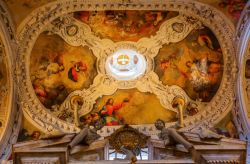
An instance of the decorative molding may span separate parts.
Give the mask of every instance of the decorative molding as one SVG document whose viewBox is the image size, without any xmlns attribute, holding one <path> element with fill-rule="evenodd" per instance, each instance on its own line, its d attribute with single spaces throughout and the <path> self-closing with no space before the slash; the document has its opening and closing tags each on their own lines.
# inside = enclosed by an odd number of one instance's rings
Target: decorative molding
<svg viewBox="0 0 250 164">
<path fill-rule="evenodd" d="M 15 59 L 17 51 L 16 40 L 15 35 L 14 26 L 10 19 L 11 19 L 10 13 L 8 11 L 7 7 L 3 1 L 0 1 L 0 39 L 1 45 L 0 60 L 3 60 L 6 65 L 7 79 L 7 85 L 4 90 L 4 99 L 1 99 L 0 106 L 0 120 L 2 125 L 0 128 L 0 160 L 8 159 L 11 153 L 11 145 L 16 142 L 18 136 L 21 120 L 21 115 L 17 108 L 16 99 L 15 77 Z M 3 93 L 3 91 L 0 92 Z"/>
<path fill-rule="evenodd" d="M 86 0 L 63 0 L 49 3 L 35 10 L 28 16 L 18 28 L 19 54 L 17 58 L 19 71 L 18 75 L 19 95 L 21 99 L 22 108 L 27 119 L 40 128 L 43 132 L 51 132 L 56 131 L 71 132 L 80 131 L 77 127 L 72 124 L 64 122 L 51 114 L 39 101 L 35 94 L 30 80 L 29 71 L 30 54 L 34 44 L 40 33 L 48 30 L 59 35 L 68 43 L 72 45 L 86 45 L 91 48 L 95 56 L 100 59 L 96 63 L 100 63 L 97 75 L 92 86 L 88 89 L 84 90 L 79 90 L 72 92 L 61 106 L 61 108 L 70 108 L 69 101 L 72 96 L 76 95 L 84 97 L 84 105 L 81 114 L 88 113 L 97 97 L 114 93 L 118 89 L 132 88 L 135 85 L 141 92 L 154 92 L 160 99 L 162 105 L 168 109 L 175 110 L 169 105 L 174 96 L 179 95 L 184 98 L 187 102 L 190 100 L 182 89 L 176 86 L 163 86 L 154 72 L 152 71 L 153 63 L 152 59 L 157 53 L 161 45 L 165 43 L 176 42 L 181 40 L 193 29 L 197 29 L 201 25 L 206 26 L 212 30 L 218 39 L 222 49 L 224 60 L 224 72 L 222 81 L 219 89 L 211 102 L 203 104 L 204 108 L 197 114 L 184 120 L 185 127 L 183 130 L 191 130 L 196 127 L 203 126 L 207 128 L 211 127 L 221 120 L 225 114 L 233 109 L 235 96 L 234 92 L 236 73 L 235 51 L 233 42 L 235 29 L 229 19 L 214 8 L 204 4 L 194 1 L 186 0 L 178 0 L 174 1 L 168 0 L 155 0 L 151 1 L 141 0 L 132 0 L 127 3 L 121 0 L 116 1 Z M 106 39 L 100 39 L 92 34 L 89 27 L 85 24 L 72 19 L 69 13 L 84 10 L 126 10 L 124 9 L 137 10 L 162 10 L 177 11 L 180 13 L 178 17 L 170 19 L 163 24 L 157 34 L 149 38 L 143 38 L 136 42 L 120 42 L 114 43 L 110 40 Z M 103 68 L 105 63 L 103 58 L 118 48 L 123 48 L 125 47 L 140 51 L 149 59 L 147 73 L 139 79 L 127 82 L 123 82 L 117 81 L 106 75 Z M 171 21 L 185 24 L 185 28 L 180 34 L 176 35 L 176 31 L 173 30 Z M 65 23 L 59 21 L 64 20 L 70 20 Z M 170 126 L 174 124 L 168 124 L 165 126 Z M 80 37 L 83 33 L 85 37 Z M 75 36 L 78 36 L 76 41 Z"/>
<path fill-rule="evenodd" d="M 224 155 L 218 154 L 220 155 L 201 155 L 201 157 L 203 160 L 202 162 L 209 164 L 229 164 L 231 163 L 236 164 L 240 164 L 240 158 L 241 158 L 240 154 L 233 155 L 231 154 L 226 155 L 222 154 Z"/>
<path fill-rule="evenodd" d="M 110 146 L 111 146 L 118 152 L 122 152 L 121 147 L 122 149 L 122 146 L 126 145 L 126 149 L 132 150 L 144 148 L 147 143 L 150 137 L 145 135 L 146 134 L 141 133 L 137 130 L 128 125 L 124 125 L 124 126 L 118 129 L 111 135 L 110 134 L 109 142 Z"/>
<path fill-rule="evenodd" d="M 26 164 L 55 164 L 60 163 L 60 161 L 59 157 L 54 157 L 48 158 L 50 157 L 43 157 L 45 158 L 41 157 L 36 159 L 37 158 L 31 157 L 24 157 L 22 158 L 21 159 L 21 163 Z"/>
<path fill-rule="evenodd" d="M 249 50 L 250 46 L 249 40 L 250 42 L 250 2 L 248 2 L 245 7 L 243 11 L 239 22 L 237 27 L 236 40 L 237 51 L 236 52 L 238 60 L 238 68 L 239 72 L 237 78 L 237 88 L 236 92 L 238 96 L 238 97 L 234 111 L 233 110 L 236 125 L 241 139 L 248 140 L 250 137 L 250 123 L 248 111 L 250 111 L 249 102 L 250 104 L 249 91 L 246 90 L 249 89 L 250 79 L 245 78 L 246 65 L 246 61 L 250 58 L 250 54 Z"/>
</svg>

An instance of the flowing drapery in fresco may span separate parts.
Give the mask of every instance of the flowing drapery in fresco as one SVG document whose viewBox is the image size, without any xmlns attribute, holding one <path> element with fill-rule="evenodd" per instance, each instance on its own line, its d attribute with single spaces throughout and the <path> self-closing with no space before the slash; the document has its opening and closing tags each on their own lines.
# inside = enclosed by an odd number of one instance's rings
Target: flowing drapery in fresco
<svg viewBox="0 0 250 164">
<path fill-rule="evenodd" d="M 154 94 L 148 93 L 142 93 L 135 89 L 130 89 L 128 90 L 119 90 L 112 95 L 108 96 L 104 96 L 98 99 L 95 104 L 92 111 L 88 114 L 84 116 L 80 117 L 80 121 L 84 124 L 94 125 L 97 120 L 102 119 L 107 126 L 113 125 L 130 124 L 152 124 L 159 118 L 165 121 L 165 122 L 169 122 L 176 121 L 176 113 L 165 108 L 161 105 L 159 100 Z"/>
<path fill-rule="evenodd" d="M 30 62 L 30 71 L 31 79 L 35 93 L 43 105 L 51 111 L 54 115 L 63 120 L 73 123 L 74 117 L 74 111 L 67 108 L 57 108 L 72 91 L 79 90 L 89 87 L 97 73 L 96 68 L 96 58 L 87 46 L 82 46 L 76 47 L 68 45 L 60 36 L 44 32 L 38 38 L 31 53 Z M 162 46 L 154 60 L 155 65 L 154 70 L 164 85 L 178 85 L 184 90 L 191 99 L 204 102 L 209 102 L 218 90 L 221 80 L 223 72 L 223 56 L 217 39 L 208 28 L 204 27 L 203 29 L 193 31 L 183 40 L 177 43 L 171 43 Z M 143 37 L 149 37 L 157 32 L 161 23 L 165 20 L 176 14 L 170 12 L 150 11 L 110 11 L 90 12 L 88 11 L 85 16 L 84 12 L 76 13 L 74 16 L 89 25 L 94 33 L 102 38 L 109 38 L 115 41 L 127 41 L 125 40 L 136 41 Z M 105 101 L 97 113 L 96 104 L 90 115 L 81 117 L 81 119 L 88 122 L 88 117 L 96 119 L 100 117 L 106 122 L 106 125 L 111 125 L 128 123 L 129 124 L 145 124 L 154 123 L 155 119 L 148 115 L 144 115 L 147 119 L 135 118 L 131 119 L 128 115 L 136 110 L 127 110 L 120 119 L 119 113 L 126 109 L 131 102 L 128 97 L 118 101 L 111 97 Z M 142 27 L 137 27 L 143 17 L 146 17 L 147 14 L 151 14 L 157 18 L 157 16 L 166 14 L 164 18 L 160 19 L 156 27 L 146 27 L 153 31 L 145 33 L 141 33 Z M 114 14 L 122 13 L 121 22 L 122 26 L 114 25 L 107 25 L 98 27 L 92 27 L 91 20 L 97 17 L 101 19 L 117 19 L 110 16 L 112 12 Z M 136 37 L 129 32 L 122 36 L 118 33 L 114 34 L 114 30 L 125 30 L 123 23 L 130 20 L 135 24 L 138 29 Z M 140 93 L 144 99 L 148 99 L 157 100 L 159 109 L 167 111 L 166 117 L 162 118 L 164 121 L 168 122 L 176 119 L 174 114 L 160 106 L 159 100 L 155 97 L 146 93 Z M 146 110 L 153 103 L 149 103 L 147 106 L 143 106 L 142 111 Z M 197 114 L 198 109 L 188 113 L 191 115 Z M 129 13 L 135 16 L 135 17 L 128 17 Z M 86 20 L 82 18 L 83 16 L 87 17 Z M 153 112 L 149 110 L 147 113 Z M 136 13 L 139 14 L 136 18 Z M 123 91 L 126 92 L 133 92 L 131 91 Z M 96 32 L 97 29 L 101 31 Z"/>
<path fill-rule="evenodd" d="M 81 89 L 89 87 L 95 77 L 96 73 L 95 63 L 96 59 L 88 47 L 74 47 L 67 44 L 57 35 L 47 35 L 44 33 L 39 36 L 39 37 L 35 44 L 33 49 L 31 53 L 30 64 L 31 80 L 36 94 L 44 106 L 51 109 L 54 105 L 60 105 L 65 99 L 72 91 Z"/>
<path fill-rule="evenodd" d="M 215 94 L 219 87 L 222 78 L 223 70 L 223 56 L 221 51 L 220 46 L 216 38 L 213 34 L 208 28 L 204 28 L 204 29 L 196 31 L 191 32 L 183 41 L 176 43 L 165 45 L 161 48 L 158 54 L 155 59 L 155 71 L 158 75 L 163 84 L 168 85 L 177 85 L 183 88 L 191 99 L 205 102 L 209 102 Z"/>
<path fill-rule="evenodd" d="M 121 11 L 83 11 L 75 13 L 75 17 L 79 20 L 89 25 L 94 33 L 101 38 L 110 39 L 114 41 L 137 41 L 144 37 L 149 37 L 154 34 L 158 31 L 161 24 L 165 21 L 179 14 L 177 12 L 161 11 L 143 11 L 127 10 Z"/>
</svg>

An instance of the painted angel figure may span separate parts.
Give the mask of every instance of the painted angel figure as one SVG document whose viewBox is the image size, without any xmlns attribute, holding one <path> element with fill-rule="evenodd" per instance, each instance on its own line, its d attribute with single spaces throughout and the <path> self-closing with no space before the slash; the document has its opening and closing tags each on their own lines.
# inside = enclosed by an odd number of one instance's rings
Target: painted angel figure
<svg viewBox="0 0 250 164">
<path fill-rule="evenodd" d="M 195 89 L 198 91 L 202 90 L 208 86 L 209 84 L 207 69 L 208 67 L 207 62 L 207 58 L 204 58 L 199 61 L 195 63 L 193 63 L 189 61 L 186 63 L 187 67 L 189 67 L 191 72 L 190 76 L 190 80 L 192 84 L 193 84 Z"/>
<path fill-rule="evenodd" d="M 129 102 L 129 99 L 124 99 L 123 102 L 114 104 L 114 102 L 113 98 L 109 98 L 106 103 L 100 111 L 101 112 L 99 112 L 102 118 L 104 118 L 107 126 L 117 125 L 120 123 L 118 122 L 122 120 L 122 118 L 118 118 L 120 117 L 116 114 L 116 111 L 120 110 L 125 104 L 125 103 Z"/>
</svg>

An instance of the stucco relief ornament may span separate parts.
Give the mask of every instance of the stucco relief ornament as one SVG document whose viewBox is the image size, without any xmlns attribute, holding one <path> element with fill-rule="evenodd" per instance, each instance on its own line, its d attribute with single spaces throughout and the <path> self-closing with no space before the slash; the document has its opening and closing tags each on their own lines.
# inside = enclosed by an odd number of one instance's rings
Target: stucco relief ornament
<svg viewBox="0 0 250 164">
<path fill-rule="evenodd" d="M 8 159 L 11 152 L 11 145 L 16 142 L 21 122 L 21 117 L 22 117 L 15 104 L 16 99 L 15 81 L 14 73 L 15 65 L 16 46 L 15 33 L 15 27 L 10 18 L 11 18 L 8 8 L 4 2 L 0 0 L 0 34 L 1 32 L 0 41 L 0 55 L 1 69 L 2 77 L 0 77 L 0 82 L 1 84 L 0 89 L 0 108 L 1 112 L 0 117 L 0 159 Z M 4 79 L 3 83 L 2 84 L 1 79 Z"/>
<path fill-rule="evenodd" d="M 163 44 L 175 43 L 182 40 L 193 30 L 201 28 L 203 24 L 209 27 L 217 36 L 222 48 L 226 66 L 223 80 L 220 89 L 209 105 L 197 114 L 184 120 L 184 126 L 186 126 L 187 130 L 191 130 L 196 123 L 203 127 L 203 122 L 207 122 L 208 126 L 212 126 L 214 122 L 210 121 L 215 119 L 220 120 L 222 117 L 220 113 L 230 111 L 231 107 L 229 103 L 233 96 L 231 93 L 233 85 L 234 73 L 231 68 L 235 68 L 234 61 L 234 49 L 232 48 L 233 28 L 228 24 L 227 19 L 213 8 L 198 2 L 192 2 L 181 0 L 173 2 L 168 0 L 163 2 L 159 1 L 131 1 L 131 4 L 125 5 L 121 5 L 122 1 L 111 2 L 94 0 L 92 1 L 79 0 L 73 1 L 67 0 L 63 0 L 59 2 L 50 3 L 49 9 L 44 6 L 39 8 L 30 15 L 19 28 L 20 53 L 17 60 L 21 61 L 20 69 L 24 70 L 20 76 L 20 87 L 24 88 L 21 94 L 22 100 L 28 103 L 29 108 L 26 112 L 39 111 L 42 113 L 39 117 L 46 124 L 53 120 L 55 128 L 62 130 L 66 132 L 70 132 L 77 129 L 75 125 L 63 121 L 51 115 L 41 104 L 35 96 L 30 82 L 28 63 L 30 59 L 30 54 L 33 44 L 40 33 L 44 31 L 49 31 L 58 35 L 66 41 L 70 46 L 88 46 L 96 57 L 98 66 L 97 70 L 98 74 L 95 78 L 93 83 L 88 89 L 78 90 L 71 93 L 59 108 L 71 108 L 70 101 L 72 97 L 77 96 L 83 97 L 83 104 L 78 111 L 80 115 L 84 115 L 91 111 L 96 99 L 104 95 L 111 95 L 118 89 L 128 89 L 134 86 L 139 90 L 143 92 L 150 92 L 156 94 L 162 105 L 168 109 L 176 111 L 171 104 L 173 99 L 178 96 L 189 102 L 190 100 L 184 91 L 178 86 L 164 86 L 153 71 L 154 58 Z M 93 10 L 98 9 L 103 10 L 108 10 L 112 9 L 119 10 L 123 9 L 136 10 L 140 9 L 151 10 L 162 10 L 179 11 L 179 15 L 164 22 L 157 33 L 153 36 L 141 39 L 136 42 L 114 42 L 109 39 L 101 39 L 93 33 L 88 25 L 81 22 L 66 13 L 72 13 L 76 11 Z M 132 80 L 118 80 L 108 74 L 105 68 L 105 64 L 108 57 L 119 49 L 129 49 L 134 50 L 144 56 L 147 62 L 145 73 Z M 53 21 L 57 19 L 61 21 L 60 17 L 67 17 L 71 20 L 64 26 L 54 26 Z M 211 10 L 213 14 L 206 14 L 206 19 L 203 18 L 205 12 L 200 12 L 201 6 L 203 11 L 207 11 Z M 46 131 L 45 125 L 40 128 Z M 213 21 L 214 17 L 221 21 Z M 151 125 L 149 129 L 154 129 Z M 219 97 L 222 94 L 226 96 Z M 149 132 L 153 134 L 154 130 Z M 43 17 L 40 13 L 44 13 Z"/>
<path fill-rule="evenodd" d="M 111 95 L 118 89 L 125 89 L 136 88 L 140 91 L 154 93 L 159 98 L 162 105 L 166 108 L 176 112 L 176 109 L 172 107 L 171 103 L 176 96 L 182 97 L 187 103 L 189 99 L 185 92 L 179 86 L 164 86 L 160 81 L 157 75 L 153 71 L 152 61 L 163 44 L 167 43 L 178 42 L 182 40 L 194 29 L 200 28 L 201 24 L 197 22 L 188 23 L 185 16 L 178 16 L 163 23 L 156 35 L 150 38 L 143 38 L 136 42 L 123 42 L 113 43 L 110 39 L 107 45 L 105 42 L 109 39 L 100 39 L 95 36 L 87 25 L 74 20 L 70 26 L 77 25 L 80 30 L 74 37 L 67 36 L 64 28 L 55 31 L 52 25 L 51 31 L 59 35 L 67 41 L 71 46 L 85 45 L 91 40 L 93 44 L 88 44 L 91 49 L 96 49 L 96 45 L 100 47 L 103 55 L 107 57 L 100 58 L 100 55 L 95 53 L 97 51 L 93 50 L 94 54 L 97 58 L 98 63 L 101 63 L 98 66 L 99 73 L 95 79 L 93 85 L 88 89 L 80 90 L 72 92 L 61 106 L 60 108 L 70 108 L 70 104 L 69 100 L 76 95 L 83 97 L 83 104 L 79 112 L 80 115 L 84 115 L 91 112 L 96 99 L 105 95 Z M 84 38 L 84 40 L 80 40 L 76 38 Z M 173 29 L 174 23 L 177 28 Z M 180 23 L 177 26 L 176 23 Z M 143 52 L 143 54 L 139 53 Z"/>
<path fill-rule="evenodd" d="M 250 46 L 249 42 L 250 34 L 249 36 L 250 23 L 249 19 L 250 13 L 250 3 L 248 2 L 245 7 L 244 11 L 241 13 L 241 17 L 237 28 L 237 51 L 239 67 L 237 87 L 237 90 L 239 98 L 237 100 L 234 111 L 234 116 L 236 121 L 237 129 L 240 134 L 240 138 L 245 139 L 249 138 L 250 130 L 249 112 L 250 96 L 250 87 L 249 70 L 249 66 L 250 52 L 249 54 Z"/>
</svg>

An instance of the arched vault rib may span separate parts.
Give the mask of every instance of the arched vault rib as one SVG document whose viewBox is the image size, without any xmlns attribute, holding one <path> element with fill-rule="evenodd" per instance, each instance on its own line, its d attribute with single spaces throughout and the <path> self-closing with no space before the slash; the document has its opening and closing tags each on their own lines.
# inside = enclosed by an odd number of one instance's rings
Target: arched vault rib
<svg viewBox="0 0 250 164">
<path fill-rule="evenodd" d="M 16 100 L 16 87 L 14 86 L 16 77 L 14 77 L 15 71 L 15 60 L 17 49 L 14 27 L 11 20 L 11 17 L 6 6 L 3 1 L 0 1 L 0 60 L 0 65 L 1 75 L 0 82 L 1 86 L 0 93 L 0 143 L 0 160 L 9 158 L 11 151 L 12 144 L 16 142 L 18 134 L 20 128 L 21 118 L 21 112 L 17 109 Z"/>
<path fill-rule="evenodd" d="M 239 71 L 237 78 L 237 91 L 236 89 L 237 96 L 237 100 L 234 111 L 234 116 L 237 127 L 241 138 L 244 139 L 249 139 L 250 135 L 250 126 L 249 113 L 250 109 L 249 105 L 250 101 L 250 92 L 249 88 L 250 86 L 250 81 L 249 76 L 248 78 L 246 74 L 247 70 L 247 63 L 250 59 L 250 51 L 249 53 L 250 45 L 250 21 L 249 17 L 250 13 L 249 6 L 250 8 L 250 2 L 248 2 L 243 11 L 241 15 L 240 21 L 239 21 L 236 34 L 236 40 L 237 44 L 236 45 L 237 51 L 236 51 L 238 67 Z"/>
</svg>

